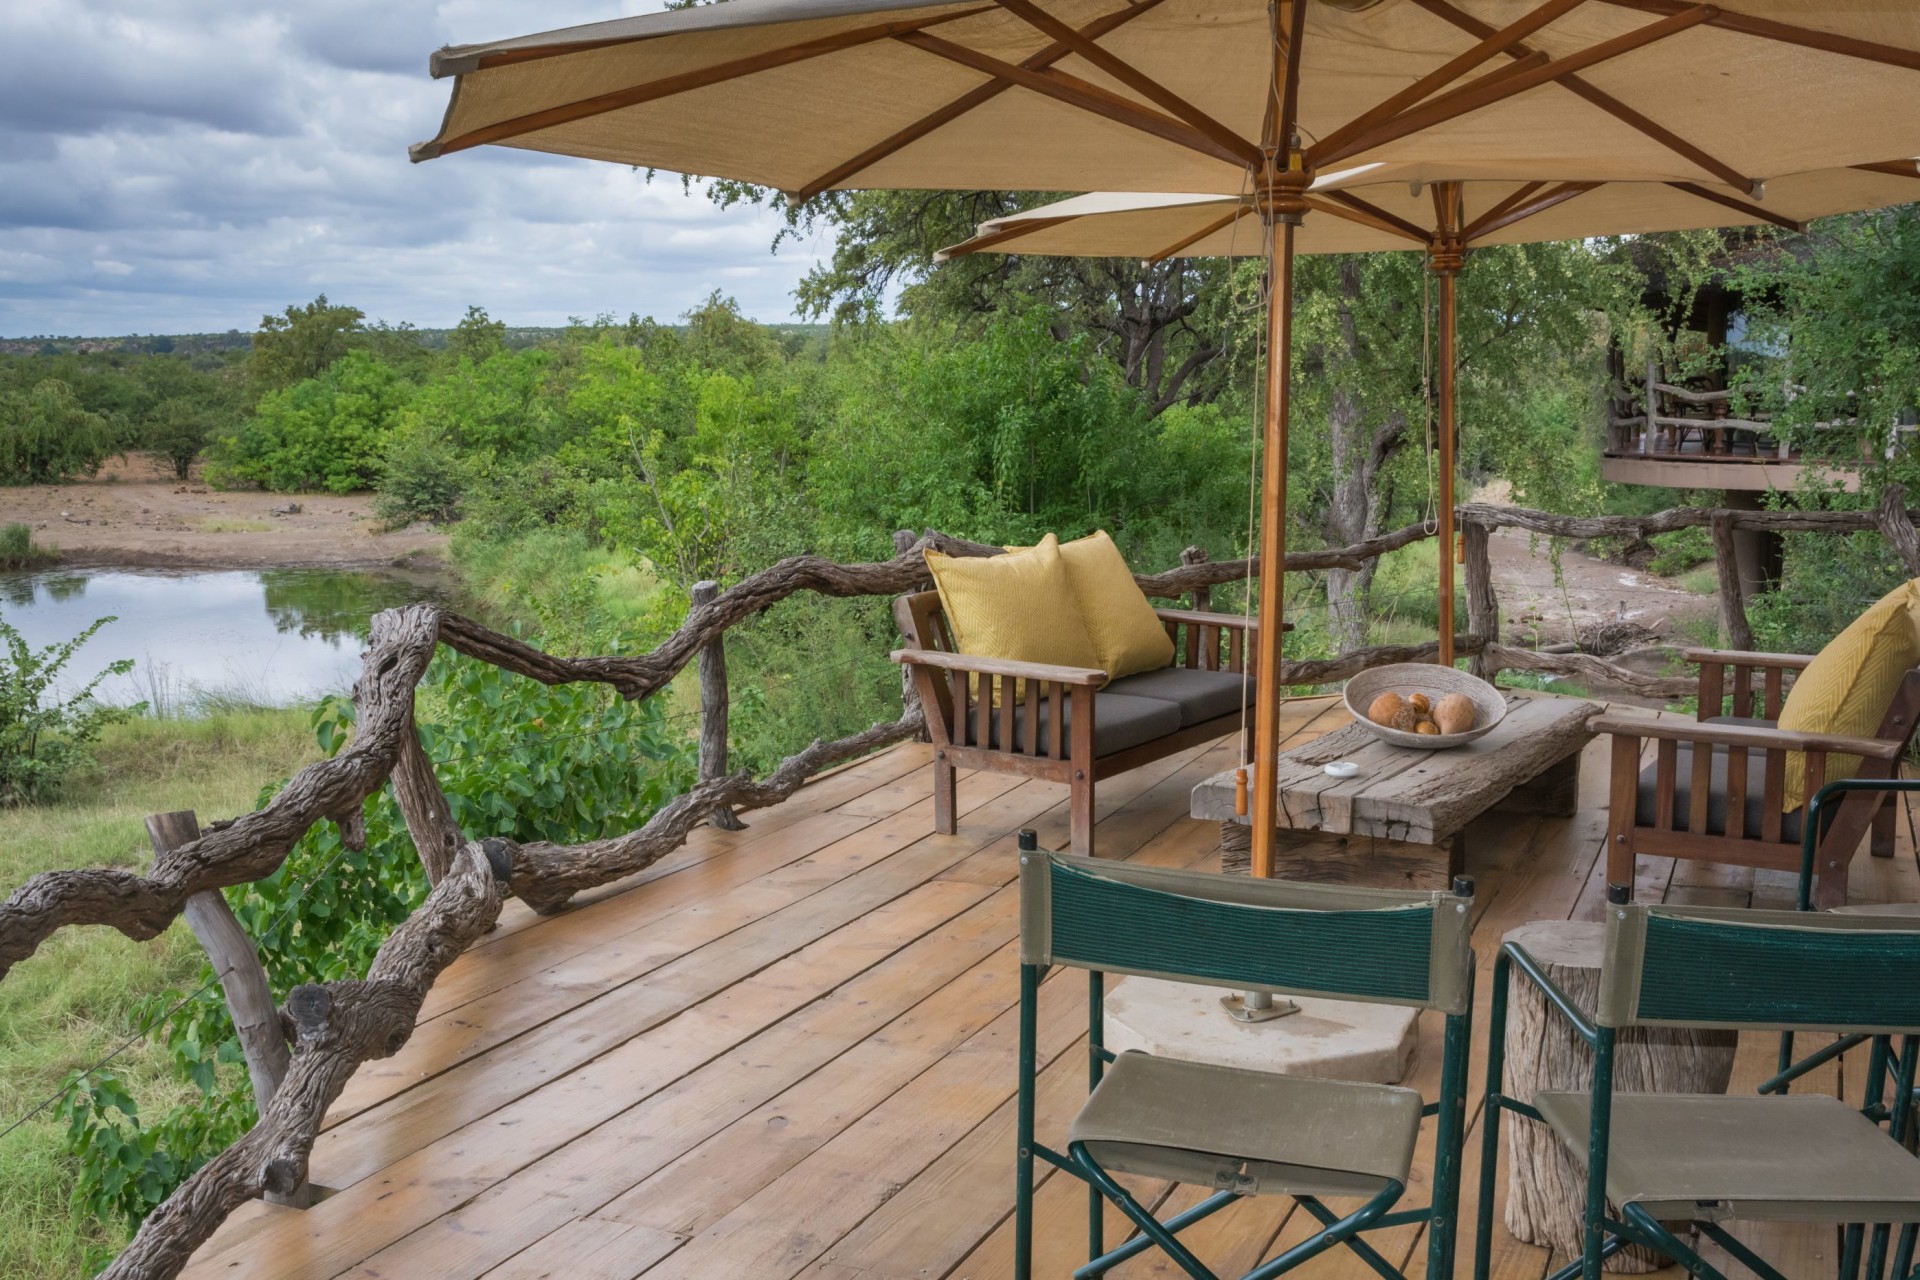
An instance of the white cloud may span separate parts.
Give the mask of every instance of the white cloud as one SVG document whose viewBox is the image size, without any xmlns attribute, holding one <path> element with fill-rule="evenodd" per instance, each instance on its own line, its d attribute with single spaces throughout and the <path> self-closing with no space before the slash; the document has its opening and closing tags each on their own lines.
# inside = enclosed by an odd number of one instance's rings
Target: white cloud
<svg viewBox="0 0 1920 1280">
<path fill-rule="evenodd" d="M 652 182 L 625 168 L 492 148 L 412 166 L 405 147 L 434 131 L 450 88 L 425 74 L 432 48 L 611 17 L 659 4 L 564 0 L 532 7 L 506 0 L 338 0 L 268 9 L 236 0 L 73 0 L 61 5 L 0 5 L 0 49 L 8 50 L 0 87 L 0 336 L 250 329 L 262 314 L 325 292 L 382 320 L 450 325 L 474 302 L 514 324 L 548 324 L 604 312 L 674 318 L 718 287 L 763 321 L 791 318 L 793 286 L 824 247 L 788 242 L 770 254 L 778 220 L 756 208 L 719 209 L 668 174 Z"/>
</svg>

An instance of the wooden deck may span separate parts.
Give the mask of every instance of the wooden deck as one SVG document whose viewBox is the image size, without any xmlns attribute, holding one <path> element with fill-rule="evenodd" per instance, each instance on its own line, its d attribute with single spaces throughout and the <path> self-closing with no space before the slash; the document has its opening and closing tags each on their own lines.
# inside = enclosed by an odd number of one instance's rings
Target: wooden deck
<svg viewBox="0 0 1920 1280">
<path fill-rule="evenodd" d="M 430 995 L 417 1034 L 397 1057 L 363 1067 L 335 1108 L 313 1156 L 314 1179 L 335 1193 L 306 1213 L 253 1203 L 238 1211 L 191 1265 L 190 1277 L 565 1278 L 569 1280 L 993 1280 L 1010 1275 L 1017 933 L 1014 832 L 1031 825 L 1055 848 L 1067 841 L 1065 788 L 1006 777 L 962 776 L 958 835 L 932 835 L 928 748 L 910 744 L 826 776 L 736 834 L 704 828 L 675 857 L 551 920 L 511 904 L 500 928 L 450 969 Z M 1482 963 L 1504 930 L 1532 918 L 1598 918 L 1606 777 L 1604 741 L 1586 754 L 1580 816 L 1565 820 L 1489 816 L 1470 829 L 1469 866 L 1478 879 Z M 1217 857 L 1218 828 L 1186 817 L 1191 785 L 1234 761 L 1222 742 L 1119 777 L 1100 789 L 1099 853 L 1158 865 L 1208 867 Z M 1066 980 L 1043 988 L 1040 1131 L 1058 1136 L 1085 1090 L 1084 984 Z M 1244 1200 L 1187 1236 L 1222 1276 L 1234 1276 L 1312 1229 L 1288 1199 Z M 1642 899 L 1790 906 L 1791 884 L 1765 872 L 1645 860 L 1639 876 Z M 1038 1276 L 1059 1277 L 1084 1258 L 1085 1190 L 1058 1174 L 1039 1187 Z M 1832 1274 L 1831 1231 L 1783 1227 L 1760 1242 L 1794 1278 Z M 1855 898 L 1920 898 L 1907 821 L 1896 858 L 1857 865 Z M 1502 1235 L 1492 1273 L 1500 1280 L 1540 1280 L 1551 1259 Z M 1346 722 L 1334 699 L 1290 704 L 1284 727 L 1296 742 Z M 1410 1226 L 1370 1239 L 1423 1274 L 1424 1239 Z M 1432 1094 L 1438 1076 L 1438 1028 L 1425 1028 L 1410 1080 Z M 1734 1088 L 1750 1088 L 1767 1070 L 1772 1040 L 1744 1041 Z M 1339 1249 L 1296 1273 L 1314 1277 L 1372 1275 Z M 1126 1278 L 1176 1274 L 1163 1260 L 1145 1256 L 1112 1273 Z M 1194 1188 L 1138 1185 L 1150 1203 L 1189 1204 Z M 1817 1076 L 1814 1086 L 1837 1091 L 1861 1066 L 1851 1058 Z"/>
</svg>

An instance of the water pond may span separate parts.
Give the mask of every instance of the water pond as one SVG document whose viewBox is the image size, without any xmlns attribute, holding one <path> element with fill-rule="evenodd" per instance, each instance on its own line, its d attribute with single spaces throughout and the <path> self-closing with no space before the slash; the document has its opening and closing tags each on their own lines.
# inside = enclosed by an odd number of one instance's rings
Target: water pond
<svg viewBox="0 0 1920 1280">
<path fill-rule="evenodd" d="M 73 638 L 100 617 L 114 617 L 75 656 L 60 687 L 70 689 L 118 659 L 133 659 L 134 672 L 104 682 L 99 696 L 116 704 L 145 700 L 157 711 L 179 711 L 212 699 L 283 705 L 346 689 L 357 675 L 370 617 L 380 610 L 417 600 L 448 602 L 452 591 L 444 578 L 395 572 L 318 569 L 178 571 L 107 568 L 0 575 L 0 616 L 35 649 Z"/>
</svg>

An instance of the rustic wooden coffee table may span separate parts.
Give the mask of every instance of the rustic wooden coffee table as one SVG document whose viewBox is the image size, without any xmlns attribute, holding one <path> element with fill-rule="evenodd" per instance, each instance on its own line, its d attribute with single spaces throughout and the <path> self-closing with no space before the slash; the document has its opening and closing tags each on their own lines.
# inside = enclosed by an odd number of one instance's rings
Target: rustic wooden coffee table
<svg viewBox="0 0 1920 1280">
<path fill-rule="evenodd" d="M 1445 888 L 1465 867 L 1464 829 L 1472 820 L 1492 809 L 1521 814 L 1572 816 L 1576 809 L 1581 751 L 1593 735 L 1587 723 L 1605 709 L 1605 703 L 1507 690 L 1509 711 L 1495 731 L 1461 747 L 1432 751 L 1395 747 L 1355 723 L 1279 756 L 1279 835 L 1274 873 L 1279 878 L 1425 889 Z M 1229 851 L 1250 842 L 1249 818 L 1234 815 L 1235 777 L 1230 770 L 1203 781 L 1192 792 L 1192 817 L 1221 820 Z M 1335 778 L 1324 771 L 1325 764 L 1349 760 L 1360 767 L 1351 778 Z"/>
</svg>

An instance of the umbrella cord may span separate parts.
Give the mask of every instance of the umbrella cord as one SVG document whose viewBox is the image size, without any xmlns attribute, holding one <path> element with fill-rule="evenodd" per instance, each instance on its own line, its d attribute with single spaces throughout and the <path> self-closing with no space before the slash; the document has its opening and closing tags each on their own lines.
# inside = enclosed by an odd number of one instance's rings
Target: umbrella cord
<svg viewBox="0 0 1920 1280">
<path fill-rule="evenodd" d="M 1256 412 L 1249 452 L 1248 506 L 1246 551 L 1248 568 L 1243 583 L 1243 637 L 1250 632 L 1253 604 L 1253 579 L 1252 560 L 1257 548 L 1254 542 L 1257 506 L 1260 417 Z M 1237 240 L 1243 218 L 1235 218 L 1230 231 L 1229 254 L 1229 312 L 1227 332 L 1224 342 L 1227 367 L 1233 369 L 1232 349 L 1238 324 L 1245 317 L 1246 309 L 1237 302 L 1238 283 L 1233 265 L 1237 260 Z M 1250 684 L 1246 672 L 1246 653 L 1243 645 L 1237 776 L 1244 787 L 1244 771 L 1249 762 L 1247 725 Z M 1249 196 L 1251 169 L 1244 171 L 1240 199 L 1243 206 Z M 1256 404 L 1260 404 L 1261 374 L 1256 367 Z M 1256 286 L 1254 301 L 1259 302 L 1259 290 Z"/>
</svg>

